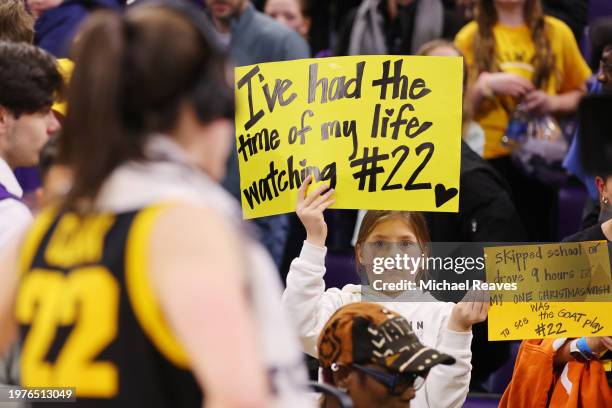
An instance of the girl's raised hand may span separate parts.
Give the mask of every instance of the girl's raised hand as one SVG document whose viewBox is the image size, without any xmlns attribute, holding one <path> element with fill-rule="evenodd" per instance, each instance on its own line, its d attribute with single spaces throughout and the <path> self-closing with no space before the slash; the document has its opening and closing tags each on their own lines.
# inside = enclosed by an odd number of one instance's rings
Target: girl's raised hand
<svg viewBox="0 0 612 408">
<path fill-rule="evenodd" d="M 489 306 L 489 295 L 487 291 L 479 290 L 469 290 L 462 300 L 453 307 L 447 326 L 449 330 L 460 332 L 467 332 L 471 331 L 472 325 L 478 323 L 483 322 L 487 318 Z"/>
<path fill-rule="evenodd" d="M 327 226 L 323 216 L 323 211 L 335 202 L 335 198 L 331 197 L 334 192 L 327 183 L 319 186 L 308 194 L 306 193 L 313 180 L 312 175 L 309 175 L 303 182 L 298 191 L 296 213 L 306 230 L 307 236 L 306 241 L 312 244 L 320 247 L 324 247 L 327 234 Z"/>
</svg>

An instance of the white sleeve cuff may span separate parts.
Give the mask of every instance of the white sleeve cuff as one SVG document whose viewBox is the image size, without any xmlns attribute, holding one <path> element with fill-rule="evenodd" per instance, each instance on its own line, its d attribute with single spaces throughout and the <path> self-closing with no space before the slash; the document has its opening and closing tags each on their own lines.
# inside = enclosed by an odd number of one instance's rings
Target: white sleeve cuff
<svg viewBox="0 0 612 408">
<path fill-rule="evenodd" d="M 320 247 L 312 244 L 306 241 L 304 242 L 299 258 L 310 264 L 319 265 L 324 266 L 327 249 L 326 247 Z"/>
<path fill-rule="evenodd" d="M 473 336 L 471 331 L 469 332 L 458 332 L 446 329 L 443 329 L 441 342 L 440 347 L 443 348 L 455 350 L 470 350 Z"/>
</svg>

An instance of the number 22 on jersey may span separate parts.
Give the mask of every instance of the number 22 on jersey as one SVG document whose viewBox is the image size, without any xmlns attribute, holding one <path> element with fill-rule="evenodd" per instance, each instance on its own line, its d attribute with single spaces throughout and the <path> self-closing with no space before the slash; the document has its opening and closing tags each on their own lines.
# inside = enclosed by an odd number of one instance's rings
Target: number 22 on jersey
<svg viewBox="0 0 612 408">
<path fill-rule="evenodd" d="M 18 323 L 31 327 L 24 340 L 21 361 L 21 377 L 23 385 L 29 387 L 76 387 L 76 396 L 84 398 L 113 398 L 118 392 L 118 367 L 110 361 L 100 361 L 96 358 L 115 338 L 117 334 L 120 288 L 115 278 L 106 268 L 99 266 L 89 266 L 75 269 L 66 274 L 57 271 L 36 269 L 25 275 L 17 298 L 16 315 Z M 52 351 L 59 327 L 72 328 L 68 336 L 57 352 Z M 49 357 L 53 352 L 57 356 L 53 362 Z"/>
</svg>

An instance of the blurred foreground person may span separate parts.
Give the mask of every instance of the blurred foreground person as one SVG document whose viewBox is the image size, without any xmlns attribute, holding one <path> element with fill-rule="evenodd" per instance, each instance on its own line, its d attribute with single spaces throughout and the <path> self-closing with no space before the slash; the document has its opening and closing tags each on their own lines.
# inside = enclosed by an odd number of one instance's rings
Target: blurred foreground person
<svg viewBox="0 0 612 408">
<path fill-rule="evenodd" d="M 128 11 L 124 18 L 112 12 L 99 12 L 86 22 L 75 52 L 75 66 L 68 98 L 69 109 L 60 141 L 59 161 L 69 166 L 74 174 L 73 185 L 61 204 L 42 213 L 24 238 L 14 243 L 0 264 L 0 346 L 6 345 L 16 331 L 21 345 L 21 383 L 26 387 L 64 386 L 76 388 L 76 407 L 198 407 L 300 407 L 308 405 L 298 384 L 306 378 L 297 344 L 280 306 L 280 286 L 265 250 L 250 240 L 243 228 L 233 222 L 240 207 L 217 183 L 223 176 L 231 144 L 229 119 L 233 114 L 233 100 L 223 53 L 213 45 L 203 14 L 179 1 L 146 1 Z"/>
</svg>

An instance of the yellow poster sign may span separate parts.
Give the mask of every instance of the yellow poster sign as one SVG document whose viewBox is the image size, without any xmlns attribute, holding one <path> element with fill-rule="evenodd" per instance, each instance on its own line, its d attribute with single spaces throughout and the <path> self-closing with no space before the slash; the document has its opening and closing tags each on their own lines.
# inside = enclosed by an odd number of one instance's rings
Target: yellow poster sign
<svg viewBox="0 0 612 408">
<path fill-rule="evenodd" d="M 607 243 L 603 242 L 589 242 L 511 246 L 485 248 L 485 262 L 487 281 L 497 284 L 508 283 L 515 285 L 513 290 L 491 291 L 491 305 L 488 316 L 489 332 L 489 340 L 508 340 L 612 335 L 612 315 L 609 310 L 612 304 L 612 281 L 610 270 L 610 262 Z"/>
<path fill-rule="evenodd" d="M 296 192 L 303 180 L 311 173 L 317 181 L 328 182 L 336 191 L 334 208 L 406 210 L 458 212 L 462 102 L 462 59 L 453 57 L 356 56 L 301 60 L 260 64 L 235 68 L 236 114 L 236 146 L 239 163 L 241 196 L 244 218 L 253 218 L 295 211 Z"/>
</svg>

